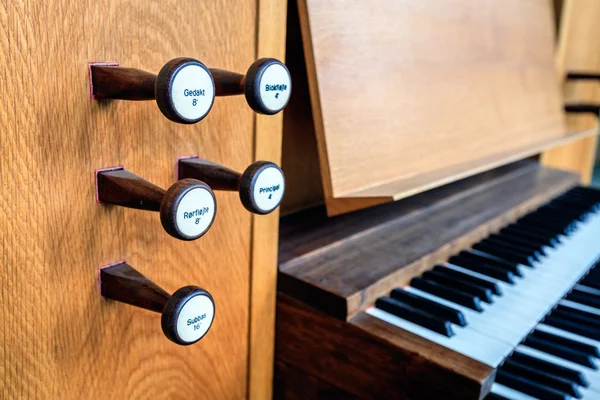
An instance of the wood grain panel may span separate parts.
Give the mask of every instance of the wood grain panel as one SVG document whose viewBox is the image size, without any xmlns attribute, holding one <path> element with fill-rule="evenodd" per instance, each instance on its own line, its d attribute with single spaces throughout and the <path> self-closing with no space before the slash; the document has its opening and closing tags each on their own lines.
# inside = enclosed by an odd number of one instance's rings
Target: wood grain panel
<svg viewBox="0 0 600 400">
<path fill-rule="evenodd" d="M 259 400 L 272 398 L 274 353 L 276 286 L 277 282 L 277 254 L 278 242 L 279 208 L 267 215 L 252 215 L 251 294 L 250 304 L 249 375 L 249 400 Z M 285 1 L 277 0 L 258 0 L 257 58 L 270 57 L 285 60 L 286 15 L 287 5 Z M 256 129 L 254 159 L 271 161 L 280 164 L 281 156 L 283 114 L 279 114 L 272 116 L 256 115 L 255 120 Z"/>
<path fill-rule="evenodd" d="M 317 400 L 327 400 L 331 399 L 342 400 L 356 400 L 361 399 L 335 386 L 330 384 L 319 377 L 308 374 L 296 367 L 280 361 L 275 361 L 275 374 L 273 398 L 277 400 L 304 400 L 308 399 Z"/>
<path fill-rule="evenodd" d="M 400 183 L 423 176 L 419 183 L 432 182 L 428 175 L 467 166 L 454 174 L 448 173 L 434 182 L 436 186 L 512 161 L 507 155 L 528 153 L 566 136 L 554 62 L 554 37 L 551 3 L 545 0 L 525 1 L 518 0 L 481 2 L 466 0 L 416 2 L 408 0 L 347 3 L 343 1 L 323 2 L 312 0 L 300 0 L 299 10 L 325 195 L 328 205 L 339 198 L 362 197 L 358 193 L 384 187 L 395 191 L 385 194 L 388 201 L 414 194 Z"/>
<path fill-rule="evenodd" d="M 252 2 L 219 1 L 65 0 L 33 1 L 13 0 L 0 3 L 0 52 L 2 92 L 0 103 L 0 249 L 0 398 L 123 399 L 240 399 L 247 395 L 250 241 L 251 219 L 234 193 L 217 193 L 218 213 L 212 229 L 200 241 L 185 243 L 168 236 L 162 229 L 157 213 L 99 205 L 94 202 L 94 169 L 118 164 L 164 188 L 173 183 L 175 158 L 196 153 L 242 171 L 253 159 L 253 114 L 242 97 L 218 98 L 209 116 L 198 125 L 184 126 L 166 120 L 153 102 L 96 102 L 89 99 L 87 63 L 91 61 L 118 61 L 123 65 L 157 73 L 165 62 L 180 55 L 198 58 L 210 66 L 244 71 L 256 57 L 256 4 Z M 97 267 L 123 258 L 170 293 L 185 284 L 196 284 L 212 292 L 216 302 L 216 317 L 211 331 L 201 342 L 189 347 L 176 346 L 163 336 L 157 314 L 99 298 L 96 285 Z"/>
<path fill-rule="evenodd" d="M 333 218 L 326 218 L 323 212 L 311 211 L 284 219 L 281 226 L 279 290 L 337 318 L 347 320 L 374 303 L 377 298 L 388 293 L 392 288 L 406 285 L 411 278 L 479 240 L 491 232 L 497 230 L 572 186 L 576 183 L 577 177 L 573 173 L 541 168 L 536 162 L 524 161 L 461 181 L 394 203 Z"/>
<path fill-rule="evenodd" d="M 596 0 L 564 0 L 562 4 L 556 58 L 556 62 L 560 72 L 560 81 L 563 85 L 566 101 L 593 102 L 600 102 L 600 82 L 589 82 L 563 81 L 568 72 L 574 71 L 600 72 L 600 49 L 597 44 L 597 39 L 600 35 L 600 26 L 597 22 L 600 18 L 600 3 Z M 596 135 L 566 145 L 557 147 L 542 153 L 541 162 L 545 165 L 552 167 L 566 169 L 580 174 L 582 183 L 589 184 L 591 181 L 598 140 Z M 570 131 L 577 131 L 585 129 L 598 129 L 598 118 L 588 115 L 574 115 L 567 117 L 567 126 Z"/>
</svg>

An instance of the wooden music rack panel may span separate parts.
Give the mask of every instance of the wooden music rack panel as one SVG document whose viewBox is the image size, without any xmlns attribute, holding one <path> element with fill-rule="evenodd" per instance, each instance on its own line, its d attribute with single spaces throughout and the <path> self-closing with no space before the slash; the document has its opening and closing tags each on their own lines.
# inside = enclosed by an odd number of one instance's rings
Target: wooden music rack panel
<svg viewBox="0 0 600 400">
<path fill-rule="evenodd" d="M 401 0 L 355 3 L 351 8 L 342 0 L 331 1 L 300 0 L 298 6 L 323 187 L 328 214 L 335 215 L 403 198 L 530 156 L 555 145 L 593 134 L 593 132 L 569 134 L 565 128 L 554 58 L 554 32 L 551 2 L 543 0 L 526 1 L 516 0 L 479 2 L 467 0 L 435 0 L 424 2 Z M 304 133 L 299 130 L 287 134 L 301 137 Z M 307 158 L 301 152 L 296 151 L 297 157 Z"/>
</svg>

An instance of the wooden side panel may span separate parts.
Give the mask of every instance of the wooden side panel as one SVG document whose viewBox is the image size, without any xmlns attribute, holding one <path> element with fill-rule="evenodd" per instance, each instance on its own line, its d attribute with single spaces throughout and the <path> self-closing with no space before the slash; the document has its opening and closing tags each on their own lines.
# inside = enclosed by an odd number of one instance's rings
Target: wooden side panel
<svg viewBox="0 0 600 400">
<path fill-rule="evenodd" d="M 438 186 L 508 162 L 513 154 L 528 154 L 566 136 L 554 62 L 554 37 L 551 3 L 545 0 L 525 1 L 518 0 L 481 2 L 466 0 L 416 2 L 408 0 L 397 1 L 359 2 L 300 0 L 299 9 L 317 137 L 326 200 L 352 197 L 381 197 L 391 201 L 414 194 L 414 188 L 432 182 Z M 430 179 L 443 171 L 448 171 L 446 176 Z"/>
<path fill-rule="evenodd" d="M 600 49 L 597 43 L 597 39 L 600 35 L 600 3 L 596 0 L 564 0 L 561 9 L 560 25 L 556 61 L 561 73 L 561 81 L 569 71 L 575 71 L 600 72 Z M 598 141 L 597 136 L 592 136 L 542 153 L 541 161 L 544 165 L 569 170 L 580 174 L 582 183 L 590 184 Z M 564 81 L 565 100 L 573 102 L 600 102 L 600 82 L 576 82 Z M 570 131 L 579 131 L 598 127 L 598 118 L 590 115 L 573 115 L 567 117 L 567 126 Z"/>
<path fill-rule="evenodd" d="M 89 99 L 87 62 L 108 60 L 156 73 L 166 61 L 179 56 L 197 57 L 209 66 L 245 71 L 256 56 L 256 3 L 227 0 L 217 2 L 164 0 L 156 3 L 143 0 L 7 0 L 0 3 L 0 57 L 2 85 L 0 103 L 0 325 L 0 398 L 55 399 L 241 399 L 247 396 L 250 253 L 251 218 L 242 206 L 236 193 L 217 193 L 218 209 L 215 223 L 206 236 L 196 242 L 181 242 L 164 233 L 157 213 L 99 205 L 94 202 L 94 169 L 118 164 L 166 189 L 175 180 L 174 163 L 178 156 L 196 153 L 241 171 L 253 160 L 253 114 L 242 97 L 218 98 L 210 115 L 200 124 L 185 126 L 168 121 L 159 111 L 155 102 L 96 102 Z M 202 341 L 186 348 L 170 343 L 161 332 L 160 315 L 98 297 L 96 277 L 98 266 L 123 259 L 169 292 L 191 283 L 209 289 L 216 301 L 216 316 L 212 329 Z"/>
<path fill-rule="evenodd" d="M 250 315 L 249 368 L 249 400 L 259 400 L 272 398 L 275 331 L 275 306 L 276 300 L 279 209 L 267 215 L 252 215 L 252 247 Z M 273 57 L 281 60 L 285 60 L 286 14 L 286 2 L 281 0 L 258 0 L 258 31 L 257 58 L 266 57 Z M 256 127 L 254 159 L 280 163 L 281 157 L 283 114 L 272 116 L 256 115 Z"/>
</svg>

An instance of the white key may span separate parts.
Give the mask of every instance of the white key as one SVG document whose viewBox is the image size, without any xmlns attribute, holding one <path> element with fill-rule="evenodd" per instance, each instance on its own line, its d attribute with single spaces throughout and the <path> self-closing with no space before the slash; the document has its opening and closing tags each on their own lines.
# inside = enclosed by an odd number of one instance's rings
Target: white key
<svg viewBox="0 0 600 400">
<path fill-rule="evenodd" d="M 590 287 L 586 286 L 583 284 L 578 284 L 574 286 L 574 288 L 579 290 L 593 295 L 600 296 L 600 290 Z"/>
<path fill-rule="evenodd" d="M 570 300 L 560 300 L 559 304 L 579 310 L 591 313 L 600 316 L 600 310 L 596 308 L 578 303 Z"/>
<path fill-rule="evenodd" d="M 517 391 L 505 386 L 498 383 L 493 383 L 491 390 L 491 393 L 497 394 L 497 395 L 505 397 L 512 400 L 538 400 L 538 399 Z"/>
<path fill-rule="evenodd" d="M 493 304 L 482 303 L 483 313 L 478 312 L 439 297 L 411 287 L 404 289 L 419 296 L 456 309 L 463 313 L 468 324 L 465 328 L 452 324 L 455 335 L 449 338 L 376 308 L 366 310 L 369 314 L 493 367 L 497 367 L 515 347 L 527 352 L 536 353 L 535 357 L 581 371 L 595 384 L 590 393 L 600 389 L 600 376 L 599 372 L 519 344 L 523 339 L 554 306 L 558 302 L 563 305 L 600 315 L 600 310 L 570 301 L 561 299 L 598 260 L 600 249 L 597 245 L 600 234 L 600 211 L 582 223 L 577 224 L 577 229 L 569 236 L 563 237 L 562 243 L 555 248 L 547 248 L 547 256 L 541 257 L 534 267 L 520 266 L 523 277 L 516 277 L 514 286 L 504 282 L 452 264 L 446 264 L 448 268 L 498 284 L 502 290 L 502 296 L 493 296 Z M 537 329 L 569 339 L 597 346 L 600 342 L 556 328 L 541 323 Z M 600 294 L 596 289 L 582 287 L 584 291 Z"/>
<path fill-rule="evenodd" d="M 539 359 L 581 372 L 590 383 L 590 387 L 596 389 L 600 388 L 600 376 L 598 371 L 563 359 L 529 347 L 520 344 L 516 349 L 520 352 Z"/>
<path fill-rule="evenodd" d="M 473 331 L 462 330 L 456 325 L 452 326 L 456 334 L 451 338 L 446 337 L 430 330 L 397 317 L 392 314 L 376 308 L 368 308 L 366 313 L 422 337 L 490 366 L 495 367 L 507 357 L 506 345 L 486 336 Z"/>
<path fill-rule="evenodd" d="M 596 347 L 600 350 L 600 341 L 599 341 L 579 335 L 565 330 L 548 325 L 542 323 L 537 325 L 535 329 L 542 331 L 569 339 L 577 341 L 581 343 L 591 345 Z"/>
<path fill-rule="evenodd" d="M 496 279 L 484 276 L 472 271 L 451 264 L 447 264 L 449 268 L 494 282 L 500 286 L 504 296 L 494 298 L 495 304 L 489 306 L 490 308 L 499 307 L 507 307 L 514 314 L 521 314 L 528 318 L 533 315 L 536 317 L 542 312 L 548 309 L 548 297 L 552 296 L 556 296 L 556 289 L 547 289 L 537 292 L 538 286 L 543 287 L 543 283 L 538 282 L 534 279 L 520 279 L 514 286 Z"/>
<path fill-rule="evenodd" d="M 515 339 L 515 335 L 520 336 L 521 329 L 515 328 L 513 324 L 508 324 L 500 319 L 497 314 L 490 316 L 484 316 L 483 314 L 436 296 L 412 287 L 407 287 L 406 291 L 435 302 L 461 311 L 465 317 L 467 324 L 466 329 L 472 329 L 500 340 L 505 341 L 507 345 L 511 345 Z"/>
</svg>

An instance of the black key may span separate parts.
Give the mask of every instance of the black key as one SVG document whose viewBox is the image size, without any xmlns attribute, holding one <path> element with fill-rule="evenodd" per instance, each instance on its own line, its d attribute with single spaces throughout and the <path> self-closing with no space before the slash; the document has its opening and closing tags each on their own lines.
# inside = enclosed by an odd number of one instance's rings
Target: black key
<svg viewBox="0 0 600 400">
<path fill-rule="evenodd" d="M 541 235 L 523 228 L 522 226 L 515 225 L 511 225 L 500 230 L 500 234 L 504 234 L 507 233 L 519 237 L 525 238 L 529 240 L 534 240 L 545 245 L 549 247 L 555 247 L 559 244 L 559 240 L 551 236 Z"/>
<path fill-rule="evenodd" d="M 593 271 L 587 275 L 582 279 L 581 283 L 585 286 L 587 286 L 595 289 L 599 287 L 600 285 L 600 272 L 596 271 Z"/>
<path fill-rule="evenodd" d="M 556 199 L 548 204 L 559 209 L 565 210 L 569 210 L 575 213 L 577 212 L 582 214 L 589 210 L 591 207 L 590 203 L 581 199 L 574 197 L 561 197 Z"/>
<path fill-rule="evenodd" d="M 597 282 L 600 281 L 600 270 L 596 269 L 593 269 L 588 272 L 588 274 L 583 278 L 591 278 L 589 279 Z"/>
<path fill-rule="evenodd" d="M 581 372 L 543 360 L 531 356 L 520 352 L 517 349 L 510 357 L 510 359 L 536 370 L 560 377 L 563 379 L 574 382 L 583 387 L 589 387 L 589 383 L 586 377 Z"/>
<path fill-rule="evenodd" d="M 594 314 L 588 313 L 583 311 L 565 307 L 565 306 L 560 305 L 552 311 L 552 315 L 575 323 L 584 324 L 597 329 L 600 329 L 600 317 Z M 600 350 L 597 355 L 600 359 Z"/>
<path fill-rule="evenodd" d="M 486 400 L 512 400 L 500 395 L 494 393 L 490 393 L 483 399 Z"/>
<path fill-rule="evenodd" d="M 563 304 L 558 304 L 553 312 L 563 311 L 571 315 L 576 315 L 580 318 L 585 320 L 589 319 L 591 324 L 600 324 L 600 315 L 595 314 L 590 312 L 577 309 L 571 307 Z"/>
<path fill-rule="evenodd" d="M 522 220 L 535 226 L 540 226 L 545 227 L 568 236 L 577 229 L 576 219 L 568 218 L 561 219 L 550 216 L 545 215 L 541 214 L 533 214 L 523 218 Z"/>
<path fill-rule="evenodd" d="M 565 207 L 558 204 L 552 202 L 540 208 L 539 211 L 550 213 L 567 218 L 574 220 L 580 219 L 582 215 L 586 210 L 585 206 L 580 209 L 571 206 Z"/>
<path fill-rule="evenodd" d="M 491 236 L 481 241 L 481 243 L 487 243 L 498 246 L 500 248 L 511 251 L 516 252 L 520 254 L 533 257 L 534 259 L 538 261 L 542 258 L 542 254 L 539 250 L 526 247 L 512 243 L 506 241 L 497 237 Z"/>
<path fill-rule="evenodd" d="M 581 213 L 566 209 L 561 210 L 553 207 L 554 206 L 549 206 L 545 208 L 541 208 L 525 217 L 523 218 L 531 217 L 543 220 L 551 223 L 558 226 L 567 226 L 577 222 L 579 217 L 581 216 Z"/>
<path fill-rule="evenodd" d="M 412 279 L 410 285 L 415 288 L 463 306 L 476 311 L 480 312 L 484 311 L 480 303 L 480 298 L 476 296 L 470 295 L 460 291 L 446 287 L 424 279 L 416 277 Z"/>
<path fill-rule="evenodd" d="M 507 270 L 511 272 L 517 276 L 522 276 L 518 263 L 506 260 L 496 256 L 490 254 L 475 250 L 470 251 L 464 250 L 459 253 L 459 256 L 461 256 L 479 263 L 482 263 L 486 265 Z"/>
<path fill-rule="evenodd" d="M 596 296 L 592 294 L 581 291 L 575 289 L 565 297 L 568 300 L 596 308 L 600 308 L 600 297 Z"/>
<path fill-rule="evenodd" d="M 588 219 L 592 211 L 588 205 L 584 205 L 580 203 L 563 200 L 558 200 L 550 204 L 550 206 L 562 211 L 563 212 L 570 213 L 569 215 L 573 217 L 573 221 L 574 220 L 584 221 Z"/>
<path fill-rule="evenodd" d="M 539 371 L 510 359 L 509 359 L 502 365 L 501 369 L 512 374 L 538 383 L 566 393 L 576 398 L 582 398 L 582 395 L 577 384 L 575 382 L 563 379 L 554 375 L 549 374 L 543 371 Z"/>
<path fill-rule="evenodd" d="M 541 255 L 546 255 L 546 250 L 545 252 L 544 247 L 541 243 L 537 243 L 533 241 L 522 238 L 516 237 L 511 234 L 505 233 L 503 234 L 493 234 L 489 236 L 489 239 L 497 239 L 508 244 L 513 244 L 519 246 L 532 252 L 537 252 Z"/>
<path fill-rule="evenodd" d="M 377 300 L 375 306 L 380 309 L 388 312 L 396 316 L 448 337 L 452 337 L 454 334 L 450 322 L 441 319 L 393 299 L 386 297 L 382 297 Z"/>
<path fill-rule="evenodd" d="M 507 231 L 502 231 L 497 235 L 501 238 L 508 241 L 508 240 L 512 241 L 516 243 L 521 243 L 524 245 L 528 245 L 538 249 L 540 251 L 544 251 L 543 249 L 547 247 L 553 247 L 549 240 L 540 238 L 533 235 L 520 235 L 514 231 L 510 230 L 505 230 Z"/>
<path fill-rule="evenodd" d="M 455 277 L 464 281 L 470 282 L 478 286 L 484 287 L 491 290 L 495 295 L 499 296 L 503 295 L 500 286 L 494 282 L 484 279 L 446 267 L 444 266 L 438 265 L 433 268 L 433 270 L 442 273 L 446 275 Z"/>
<path fill-rule="evenodd" d="M 588 271 L 588 275 L 586 276 L 594 276 L 596 278 L 600 278 L 600 269 L 593 267 Z"/>
<path fill-rule="evenodd" d="M 492 294 L 491 290 L 468 283 L 456 278 L 441 274 L 435 271 L 427 271 L 422 274 L 422 278 L 432 281 L 444 286 L 458 290 L 471 295 L 477 296 L 483 301 L 487 303 L 492 303 Z"/>
<path fill-rule="evenodd" d="M 563 201 L 568 201 L 583 205 L 590 206 L 594 204 L 598 200 L 594 197 L 582 192 L 572 192 L 563 195 L 557 198 Z"/>
<path fill-rule="evenodd" d="M 600 290 L 600 277 L 592 276 L 586 276 L 581 282 L 582 285 L 595 289 Z"/>
<path fill-rule="evenodd" d="M 514 284 L 515 280 L 515 276 L 512 272 L 500 269 L 500 268 L 484 265 L 471 260 L 466 259 L 461 256 L 453 256 L 449 259 L 449 263 L 456 265 L 461 267 L 502 281 L 510 284 Z"/>
<path fill-rule="evenodd" d="M 533 336 L 529 336 L 525 339 L 524 344 L 530 347 L 537 349 L 546 353 L 554 355 L 561 358 L 593 369 L 598 369 L 592 357 L 587 354 L 573 350 L 573 349 L 545 340 Z"/>
<path fill-rule="evenodd" d="M 472 248 L 488 254 L 496 256 L 506 260 L 529 266 L 533 266 L 535 260 L 533 257 L 521 254 L 517 252 L 509 250 L 493 244 L 480 242 L 473 245 Z"/>
<path fill-rule="evenodd" d="M 539 330 L 534 330 L 530 335 L 530 336 L 550 342 L 585 354 L 591 357 L 598 358 L 600 355 L 600 350 L 595 346 L 584 343 L 578 341 L 565 338 Z"/>
<path fill-rule="evenodd" d="M 461 311 L 452 308 L 403 290 L 403 289 L 398 288 L 392 290 L 391 295 L 392 298 L 406 304 L 438 317 L 440 319 L 449 321 L 463 327 L 467 325 L 466 319 Z"/>
<path fill-rule="evenodd" d="M 539 234 L 539 235 L 543 235 L 549 238 L 553 238 L 559 242 L 562 242 L 561 233 L 554 230 L 537 226 L 533 226 L 532 224 L 521 221 L 517 221 L 516 225 L 528 231 Z"/>
<path fill-rule="evenodd" d="M 568 233 L 567 224 L 552 221 L 548 219 L 540 217 L 532 216 L 527 216 L 520 219 L 518 223 L 532 226 L 533 227 L 539 228 L 547 230 L 554 232 L 558 234 L 562 234 L 567 235 Z"/>
<path fill-rule="evenodd" d="M 573 193 L 588 197 L 594 200 L 600 200 L 600 190 L 596 188 L 592 187 L 584 186 L 577 186 L 573 188 L 566 194 L 568 194 Z"/>
<path fill-rule="evenodd" d="M 600 277 L 600 270 L 596 268 L 593 268 L 589 270 L 587 275 L 585 276 L 588 277 L 592 277 L 595 279 L 599 279 Z"/>
<path fill-rule="evenodd" d="M 600 340 L 600 329 L 591 328 L 582 324 L 575 323 L 553 315 L 549 315 L 544 319 L 544 323 L 551 326 L 583 336 L 596 340 Z"/>
<path fill-rule="evenodd" d="M 594 318 L 590 318 L 584 317 L 581 314 L 575 313 L 571 311 L 567 311 L 559 309 L 555 309 L 552 313 L 555 317 L 561 318 L 565 320 L 570 321 L 577 324 L 584 324 L 589 326 L 593 328 L 600 329 L 600 320 Z M 600 357 L 600 353 L 598 356 Z"/>
<path fill-rule="evenodd" d="M 568 400 L 570 396 L 566 393 L 532 381 L 512 374 L 501 369 L 498 369 L 496 377 L 496 382 L 525 394 L 542 399 L 549 400 Z"/>
</svg>

